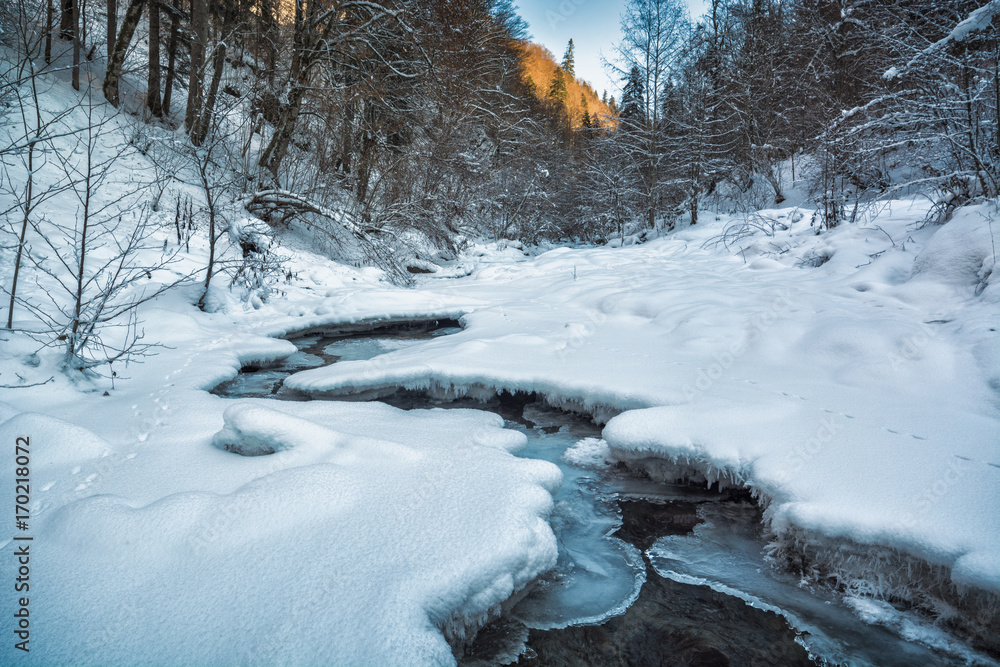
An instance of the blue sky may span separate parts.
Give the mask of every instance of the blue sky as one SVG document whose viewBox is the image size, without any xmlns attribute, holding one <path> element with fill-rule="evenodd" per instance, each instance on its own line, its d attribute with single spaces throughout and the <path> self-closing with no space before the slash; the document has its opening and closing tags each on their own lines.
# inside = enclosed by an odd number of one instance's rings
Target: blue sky
<svg viewBox="0 0 1000 667">
<path fill-rule="evenodd" d="M 613 61 L 615 57 L 615 47 L 620 37 L 620 15 L 626 0 L 516 0 L 519 14 L 528 22 L 532 40 L 546 46 L 560 61 L 565 51 L 568 40 L 572 37 L 575 47 L 576 75 L 590 82 L 599 95 L 606 89 L 609 95 L 619 98 L 621 83 L 611 80 L 602 65 L 601 56 Z M 707 5 L 703 0 L 687 0 L 693 18 L 699 18 Z"/>
</svg>

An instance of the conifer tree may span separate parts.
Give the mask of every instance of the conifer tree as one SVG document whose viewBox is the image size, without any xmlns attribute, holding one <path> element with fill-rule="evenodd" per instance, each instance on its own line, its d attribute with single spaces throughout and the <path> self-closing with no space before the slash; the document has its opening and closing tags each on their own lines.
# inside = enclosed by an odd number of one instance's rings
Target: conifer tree
<svg viewBox="0 0 1000 667">
<path fill-rule="evenodd" d="M 629 120 L 644 121 L 646 108 L 642 75 L 638 67 L 633 66 L 626 80 L 626 84 L 623 90 L 620 107 L 620 116 L 623 121 Z M 612 96 L 611 100 L 613 105 L 614 100 Z"/>
<path fill-rule="evenodd" d="M 553 104 L 561 105 L 565 106 L 568 98 L 568 92 L 564 70 L 558 66 L 555 71 L 549 88 L 548 97 Z"/>
<path fill-rule="evenodd" d="M 575 77 L 575 68 L 574 45 L 573 40 L 570 39 L 565 52 L 561 66 L 562 70 L 571 77 Z"/>
<path fill-rule="evenodd" d="M 585 94 L 581 91 L 580 104 L 582 111 L 582 126 L 586 129 L 593 129 L 593 124 L 591 116 L 589 112 L 587 99 Z"/>
</svg>

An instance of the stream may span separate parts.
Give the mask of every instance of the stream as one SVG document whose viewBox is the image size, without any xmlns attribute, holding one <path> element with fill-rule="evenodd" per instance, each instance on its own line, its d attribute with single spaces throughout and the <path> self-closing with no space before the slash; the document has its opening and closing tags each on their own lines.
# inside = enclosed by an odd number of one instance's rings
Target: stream
<svg viewBox="0 0 1000 667">
<path fill-rule="evenodd" d="M 808 587 L 791 574 L 774 569 L 766 560 L 759 509 L 743 491 L 720 492 L 699 487 L 661 484 L 641 479 L 614 465 L 563 456 L 578 443 L 598 445 L 602 430 L 586 417 L 548 407 L 534 395 L 504 393 L 487 403 L 464 399 L 444 403 L 416 392 L 400 391 L 378 400 L 405 409 L 464 407 L 493 411 L 504 417 L 506 427 L 523 432 L 529 441 L 517 456 L 547 460 L 559 466 L 564 477 L 550 521 L 560 547 L 557 566 L 456 653 L 461 665 L 756 665 L 909 665 L 997 664 L 920 619 L 880 603 L 846 600 L 832 591 Z M 363 360 L 461 330 L 453 319 L 352 324 L 333 330 L 305 332 L 291 339 L 299 351 L 271 366 L 246 366 L 237 377 L 218 386 L 211 393 L 230 398 L 266 397 L 281 400 L 311 400 L 308 396 L 284 389 L 282 381 L 292 373 L 345 360 Z M 880 625 L 863 621 L 857 609 L 879 619 Z"/>
</svg>

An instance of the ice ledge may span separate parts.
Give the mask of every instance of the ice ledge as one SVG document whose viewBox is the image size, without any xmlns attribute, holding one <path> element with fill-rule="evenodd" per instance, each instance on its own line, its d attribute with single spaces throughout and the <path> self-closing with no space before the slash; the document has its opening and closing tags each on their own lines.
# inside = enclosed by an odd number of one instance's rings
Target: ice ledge
<svg viewBox="0 0 1000 667">
<path fill-rule="evenodd" d="M 659 482 L 717 485 L 720 491 L 729 488 L 746 488 L 764 511 L 762 521 L 771 539 L 766 548 L 768 557 L 776 566 L 800 575 L 803 580 L 829 587 L 850 596 L 880 600 L 919 611 L 932 617 L 934 622 L 971 641 L 976 648 L 994 654 L 1000 653 L 1000 593 L 996 578 L 983 574 L 996 568 L 996 556 L 981 552 L 964 554 L 950 563 L 935 562 L 892 546 L 860 543 L 845 536 L 828 536 L 817 530 L 796 525 L 787 510 L 792 503 L 778 501 L 772 493 L 755 484 L 747 471 L 713 462 L 699 456 L 671 455 L 645 447 L 615 446 L 612 429 L 610 449 L 612 459 L 622 463 L 630 470 Z"/>
</svg>

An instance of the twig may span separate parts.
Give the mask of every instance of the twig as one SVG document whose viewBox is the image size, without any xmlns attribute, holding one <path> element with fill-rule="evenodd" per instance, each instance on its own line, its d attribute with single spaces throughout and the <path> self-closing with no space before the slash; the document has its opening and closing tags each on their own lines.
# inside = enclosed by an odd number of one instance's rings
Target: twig
<svg viewBox="0 0 1000 667">
<path fill-rule="evenodd" d="M 43 382 L 36 383 L 24 385 L 0 385 L 0 388 L 13 389 L 26 388 L 39 386 L 44 385 L 54 380 L 54 375 Z"/>
</svg>

